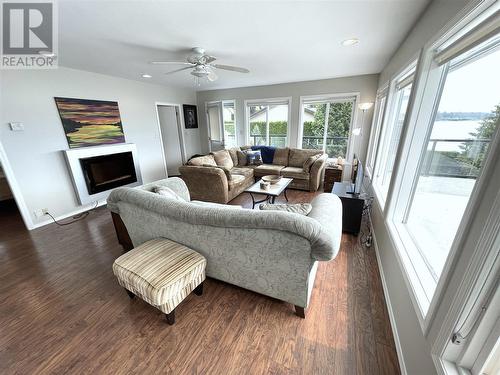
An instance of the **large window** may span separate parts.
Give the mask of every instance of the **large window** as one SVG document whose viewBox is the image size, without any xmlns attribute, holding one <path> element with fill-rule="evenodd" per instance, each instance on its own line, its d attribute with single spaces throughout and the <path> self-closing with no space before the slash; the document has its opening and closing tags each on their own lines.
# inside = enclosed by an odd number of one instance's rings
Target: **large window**
<svg viewBox="0 0 500 375">
<path fill-rule="evenodd" d="M 401 136 L 410 96 L 413 84 L 414 68 L 406 74 L 397 81 L 393 90 L 393 95 L 391 109 L 389 115 L 382 128 L 381 137 L 376 155 L 376 161 L 375 172 L 373 178 L 373 184 L 381 205 L 384 206 L 392 176 L 395 163 L 396 154 Z"/>
<path fill-rule="evenodd" d="M 289 105 L 289 99 L 284 100 L 280 100 L 252 102 L 247 102 L 247 124 L 249 140 L 250 145 L 266 145 L 280 147 L 286 147 L 288 143 Z"/>
<path fill-rule="evenodd" d="M 366 163 L 368 172 L 372 177 L 375 166 L 376 155 L 377 151 L 379 138 L 384 116 L 385 109 L 387 100 L 387 96 L 388 88 L 384 88 L 378 92 L 376 101 L 375 105 L 374 114 L 370 136 L 370 139 L 368 151 L 367 163 Z"/>
<path fill-rule="evenodd" d="M 374 189 L 378 196 L 381 192 L 387 194 L 387 185 L 391 178 L 395 181 L 390 202 L 385 208 L 388 226 L 418 306 L 422 324 L 426 324 L 428 313 L 436 304 L 435 294 L 448 262 L 452 261 L 457 249 L 462 245 L 462 235 L 467 233 L 467 222 L 474 213 L 471 203 L 471 197 L 480 198 L 475 191 L 479 179 L 488 177 L 483 172 L 500 120 L 500 76 L 497 71 L 500 64 L 500 35 L 491 36 L 491 26 L 479 27 L 477 34 L 473 30 L 444 47 L 432 47 L 420 60 L 420 86 L 416 86 L 411 113 L 405 123 L 408 128 L 401 153 L 402 161 L 399 165 L 397 177 L 391 175 L 395 153 L 401 132 L 400 128 L 406 113 L 412 84 L 405 78 L 397 83 L 393 98 L 389 97 L 392 117 L 388 117 L 377 154 Z"/>
<path fill-rule="evenodd" d="M 432 352 L 439 373 L 469 373 L 477 375 L 499 367 L 491 357 L 498 354 L 500 291 L 498 284 L 500 235 L 498 229 L 500 204 L 496 160 L 500 152 L 500 73 L 500 33 L 497 1 L 479 1 L 437 39 L 429 41 L 421 52 L 414 84 L 411 74 L 394 78 L 388 96 L 379 139 L 373 134 L 368 160 L 375 154 L 373 188 L 383 210 L 382 215 L 391 241 L 383 242 L 394 246 L 394 254 L 401 268 L 424 335 L 431 340 Z M 380 121 L 376 110 L 374 124 Z M 436 331 L 429 335 L 431 327 Z"/>
<path fill-rule="evenodd" d="M 500 51 L 480 48 L 474 51 L 458 56 L 446 64 L 444 84 L 437 112 L 428 133 L 414 185 L 409 196 L 409 203 L 405 207 L 401 222 L 412 239 L 436 283 L 440 276 L 475 185 L 500 119 L 500 76 L 497 71 L 500 64 Z M 428 292 L 433 293 L 433 289 Z"/>
<path fill-rule="evenodd" d="M 302 149 L 319 149 L 325 151 L 331 158 L 336 157 L 346 158 L 348 154 L 349 137 L 352 121 L 355 98 L 333 99 L 322 98 L 322 99 L 315 98 L 302 100 Z"/>
</svg>

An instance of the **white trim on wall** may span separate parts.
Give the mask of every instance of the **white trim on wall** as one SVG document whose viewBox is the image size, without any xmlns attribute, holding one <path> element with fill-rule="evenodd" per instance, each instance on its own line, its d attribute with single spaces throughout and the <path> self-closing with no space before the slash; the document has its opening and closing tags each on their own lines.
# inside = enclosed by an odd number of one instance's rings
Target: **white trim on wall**
<svg viewBox="0 0 500 375">
<path fill-rule="evenodd" d="M 155 102 L 155 108 L 158 128 L 158 134 L 160 141 L 162 152 L 162 156 L 165 172 L 165 176 L 168 177 L 167 164 L 165 156 L 165 150 L 162 135 L 158 107 L 163 106 L 174 107 L 176 113 L 177 121 L 177 125 L 179 134 L 181 151 L 181 156 L 183 164 L 187 162 L 187 155 L 185 142 L 184 125 L 184 118 L 181 104 L 175 103 L 159 102 Z"/>
<path fill-rule="evenodd" d="M 373 228 L 373 225 L 371 220 L 371 216 L 369 216 L 370 233 L 372 234 L 374 250 L 376 255 L 380 277 L 381 279 L 383 290 L 390 322 L 395 344 L 399 364 L 402 375 L 407 375 L 406 365 L 405 364 L 403 351 L 401 345 L 400 339 L 398 334 L 397 327 L 388 290 L 387 283 L 384 272 L 383 267 L 379 253 L 379 249 Z"/>
</svg>

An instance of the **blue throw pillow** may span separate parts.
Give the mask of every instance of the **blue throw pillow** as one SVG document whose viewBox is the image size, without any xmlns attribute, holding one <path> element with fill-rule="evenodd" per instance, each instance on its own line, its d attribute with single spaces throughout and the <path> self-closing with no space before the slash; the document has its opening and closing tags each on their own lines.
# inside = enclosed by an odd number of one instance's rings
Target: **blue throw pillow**
<svg viewBox="0 0 500 375">
<path fill-rule="evenodd" d="M 276 148 L 277 147 L 271 146 L 252 146 L 251 149 L 254 150 L 259 150 L 261 151 L 262 159 L 263 163 L 268 164 L 272 164 L 274 159 L 274 155 Z"/>
<path fill-rule="evenodd" d="M 256 151 L 251 150 L 247 150 L 249 151 L 246 151 L 247 159 L 247 164 L 250 165 L 259 165 L 263 164 L 261 152 L 260 150 L 254 150 Z"/>
</svg>

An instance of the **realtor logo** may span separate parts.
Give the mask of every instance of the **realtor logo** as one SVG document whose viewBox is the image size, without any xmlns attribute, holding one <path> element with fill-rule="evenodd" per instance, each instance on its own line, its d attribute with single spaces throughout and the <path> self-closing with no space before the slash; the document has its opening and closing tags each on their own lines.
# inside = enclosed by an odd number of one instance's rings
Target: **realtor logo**
<svg viewBox="0 0 500 375">
<path fill-rule="evenodd" d="M 54 3 L 46 1 L 25 3 L 4 1 L 2 4 L 2 28 L 1 67 L 7 69 L 42 69 L 53 68 L 57 66 L 56 51 L 57 46 L 55 29 L 57 25 L 55 18 Z"/>
</svg>

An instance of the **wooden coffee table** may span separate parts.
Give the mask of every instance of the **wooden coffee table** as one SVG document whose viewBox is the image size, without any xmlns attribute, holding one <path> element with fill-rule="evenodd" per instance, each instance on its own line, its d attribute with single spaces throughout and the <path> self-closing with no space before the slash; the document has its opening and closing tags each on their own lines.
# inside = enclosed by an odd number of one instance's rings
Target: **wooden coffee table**
<svg viewBox="0 0 500 375">
<path fill-rule="evenodd" d="M 265 190 L 260 187 L 261 180 L 258 181 L 244 191 L 251 195 L 252 199 L 252 209 L 255 208 L 255 204 L 265 202 L 274 203 L 276 198 L 283 193 L 287 202 L 288 200 L 286 190 L 288 186 L 294 179 L 282 177 L 280 181 L 275 184 L 270 185 L 269 189 Z M 253 194 L 258 194 L 265 195 L 266 198 L 262 200 L 256 200 Z"/>
</svg>

